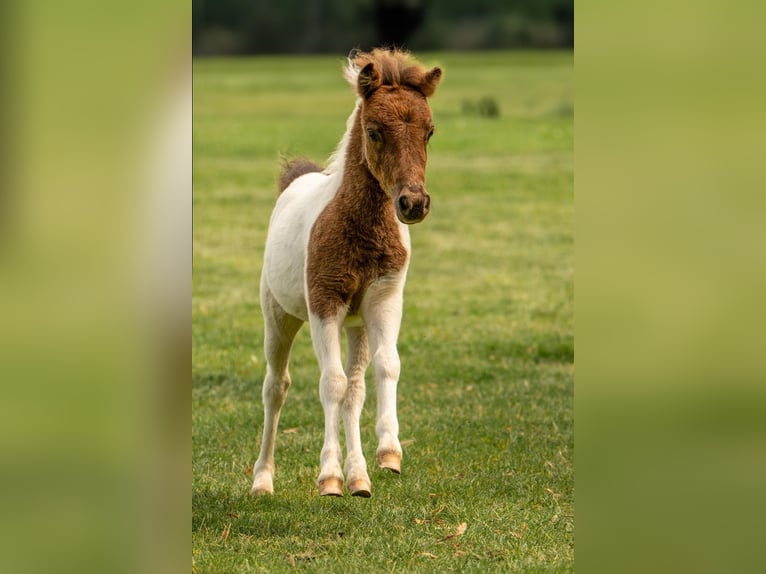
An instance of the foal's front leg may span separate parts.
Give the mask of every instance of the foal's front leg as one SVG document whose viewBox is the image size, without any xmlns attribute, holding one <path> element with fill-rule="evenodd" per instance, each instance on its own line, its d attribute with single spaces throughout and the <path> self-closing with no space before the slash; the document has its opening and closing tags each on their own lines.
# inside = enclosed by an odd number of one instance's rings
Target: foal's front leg
<svg viewBox="0 0 766 574">
<path fill-rule="evenodd" d="M 360 418 L 365 399 L 365 373 L 369 360 L 367 336 L 364 327 L 347 327 L 348 350 L 346 364 L 346 373 L 348 381 L 346 394 L 343 405 L 343 417 L 346 440 L 347 455 L 344 469 L 346 474 L 348 491 L 354 496 L 371 497 L 371 485 L 362 449 L 360 429 Z"/>
<path fill-rule="evenodd" d="M 342 404 L 346 393 L 347 379 L 343 369 L 341 354 L 341 329 L 345 314 L 341 311 L 335 317 L 321 318 L 312 314 L 310 321 L 312 340 L 321 370 L 320 385 L 320 397 L 325 417 L 325 437 L 320 459 L 321 470 L 317 482 L 321 495 L 343 496 L 342 454 L 339 437 L 339 427 Z"/>
<path fill-rule="evenodd" d="M 387 289 L 388 285 L 384 284 L 379 290 L 370 289 L 370 295 L 365 301 L 364 313 L 377 388 L 377 414 L 376 433 L 378 437 L 377 460 L 379 466 L 399 474 L 401 470 L 402 449 L 398 438 L 399 428 L 396 404 L 397 388 L 400 372 L 400 360 L 396 346 L 402 317 L 402 286 Z"/>
</svg>

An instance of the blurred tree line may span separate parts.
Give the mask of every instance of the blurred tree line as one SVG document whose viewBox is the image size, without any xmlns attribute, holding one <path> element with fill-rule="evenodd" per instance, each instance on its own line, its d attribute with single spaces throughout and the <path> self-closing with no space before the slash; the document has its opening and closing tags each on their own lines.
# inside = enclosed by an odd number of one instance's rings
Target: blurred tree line
<svg viewBox="0 0 766 574">
<path fill-rule="evenodd" d="M 517 48 L 572 48 L 574 41 L 574 0 L 193 0 L 193 54 L 198 55 L 268 53 L 344 53 L 352 47 L 367 49 L 379 45 L 394 45 L 415 50 L 463 50 Z"/>
</svg>

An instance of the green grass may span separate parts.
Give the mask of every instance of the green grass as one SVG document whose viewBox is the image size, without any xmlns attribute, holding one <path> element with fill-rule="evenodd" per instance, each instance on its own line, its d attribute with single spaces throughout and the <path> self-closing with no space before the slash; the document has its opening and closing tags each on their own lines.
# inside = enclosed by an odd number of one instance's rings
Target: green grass
<svg viewBox="0 0 766 574">
<path fill-rule="evenodd" d="M 431 104 L 437 129 L 429 150 L 428 184 L 433 209 L 426 221 L 412 228 L 413 255 L 405 295 L 405 310 L 399 345 L 402 367 L 398 404 L 404 457 L 402 475 L 396 476 L 375 468 L 374 383 L 368 371 L 368 400 L 362 420 L 362 434 L 373 486 L 373 498 L 318 498 L 315 482 L 323 436 L 323 413 L 318 397 L 318 369 L 306 326 L 297 337 L 291 363 L 293 385 L 281 418 L 277 447 L 274 497 L 248 497 L 261 429 L 260 387 L 264 371 L 258 280 L 268 220 L 275 198 L 279 154 L 303 155 L 322 162 L 336 146 L 353 105 L 353 93 L 340 76 L 340 59 L 327 57 L 202 60 L 194 63 L 193 486 L 193 569 L 200 573 L 311 571 L 352 573 L 424 571 L 443 572 L 570 571 L 574 570 L 573 305 L 573 70 L 571 53 L 420 54 L 422 61 L 444 65 L 445 77 Z M 498 119 L 463 114 L 463 101 L 493 97 L 501 110 Z M 448 539 L 464 523 L 465 533 Z"/>
</svg>

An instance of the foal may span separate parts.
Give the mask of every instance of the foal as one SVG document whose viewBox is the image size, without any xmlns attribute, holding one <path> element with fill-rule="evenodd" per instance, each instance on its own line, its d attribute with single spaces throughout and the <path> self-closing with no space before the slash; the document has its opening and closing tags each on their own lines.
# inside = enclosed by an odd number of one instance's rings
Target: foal
<svg viewBox="0 0 766 574">
<path fill-rule="evenodd" d="M 321 369 L 320 397 L 325 417 L 325 438 L 320 458 L 321 470 L 317 481 L 320 495 L 343 496 L 344 470 L 350 495 L 369 497 L 372 491 L 361 443 L 359 420 L 365 397 L 365 372 L 371 355 L 378 393 L 376 433 L 378 438 L 377 459 L 379 466 L 399 474 L 402 456 L 396 412 L 396 389 L 401 367 L 396 346 L 401 321 L 403 292 L 410 251 L 409 225 L 423 220 L 429 212 L 430 198 L 425 188 L 426 147 L 434 128 L 426 98 L 433 94 L 443 74 L 439 67 L 428 70 L 411 60 L 406 52 L 375 49 L 368 54 L 352 49 L 344 75 L 359 96 L 345 133 L 326 170 L 303 159 L 286 164 L 280 179 L 280 194 L 271 218 L 261 280 L 261 304 L 265 322 L 265 352 L 268 368 L 263 384 L 264 426 L 260 455 L 254 466 L 252 494 L 273 493 L 274 445 L 279 416 L 289 388 L 288 359 L 294 337 L 304 321 L 309 321 L 314 349 Z M 340 417 L 344 424 L 347 452 L 343 470 L 339 436 Z M 341 358 L 341 328 L 348 334 L 345 370 Z"/>
</svg>

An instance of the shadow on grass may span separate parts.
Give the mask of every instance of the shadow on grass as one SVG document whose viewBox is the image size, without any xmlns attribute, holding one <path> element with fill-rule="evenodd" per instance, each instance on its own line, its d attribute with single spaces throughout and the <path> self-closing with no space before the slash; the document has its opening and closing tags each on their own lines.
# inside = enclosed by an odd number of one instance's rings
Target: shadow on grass
<svg viewBox="0 0 766 574">
<path fill-rule="evenodd" d="M 204 488 L 194 490 L 192 502 L 193 512 L 192 531 L 202 530 L 219 531 L 229 528 L 235 532 L 257 537 L 265 537 L 295 536 L 301 533 L 302 524 L 296 521 L 292 518 L 300 513 L 301 501 L 291 500 L 278 496 L 268 496 L 254 497 L 245 491 L 235 495 L 223 490 Z"/>
<path fill-rule="evenodd" d="M 401 480 L 387 471 L 371 471 L 372 480 L 380 492 L 370 499 L 349 496 L 337 497 L 319 497 L 315 486 L 303 480 L 298 484 L 288 480 L 276 486 L 277 492 L 271 496 L 251 496 L 246 490 L 233 494 L 228 490 L 205 486 L 192 491 L 192 532 L 203 531 L 218 533 L 238 534 L 258 539 L 307 537 L 342 537 L 357 530 L 382 512 L 391 512 L 396 506 L 396 500 L 401 498 Z"/>
</svg>

